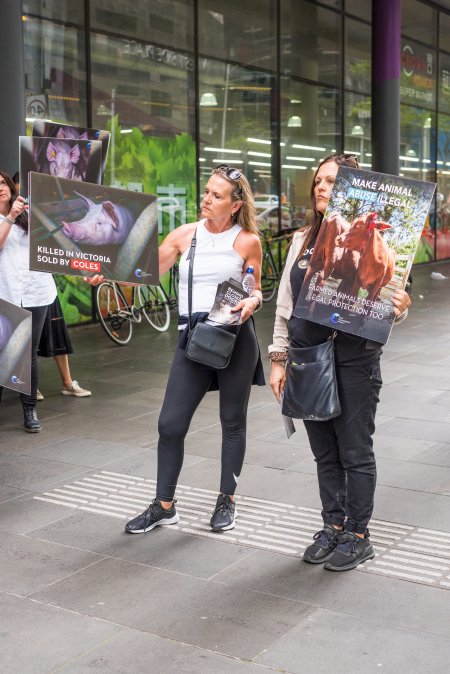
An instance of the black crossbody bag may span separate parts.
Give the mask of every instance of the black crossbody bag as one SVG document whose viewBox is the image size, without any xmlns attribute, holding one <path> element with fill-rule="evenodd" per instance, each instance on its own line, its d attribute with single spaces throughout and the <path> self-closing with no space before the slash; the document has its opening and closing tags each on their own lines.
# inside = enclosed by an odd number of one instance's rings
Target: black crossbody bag
<svg viewBox="0 0 450 674">
<path fill-rule="evenodd" d="M 326 342 L 312 347 L 296 348 L 292 347 L 288 349 L 288 358 L 286 366 L 286 380 L 284 390 L 282 406 L 282 414 L 287 417 L 318 421 L 323 421 L 331 419 L 340 415 L 341 409 L 338 393 L 335 366 L 334 342 L 336 335 L 336 330 Z"/>
<path fill-rule="evenodd" d="M 193 361 L 205 366 L 215 369 L 223 369 L 227 367 L 231 359 L 234 347 L 240 327 L 235 331 L 231 331 L 202 322 L 198 323 L 192 328 L 192 291 L 193 265 L 195 253 L 196 241 L 196 231 L 192 240 L 189 254 L 188 293 L 188 335 L 185 353 L 186 357 Z"/>
</svg>

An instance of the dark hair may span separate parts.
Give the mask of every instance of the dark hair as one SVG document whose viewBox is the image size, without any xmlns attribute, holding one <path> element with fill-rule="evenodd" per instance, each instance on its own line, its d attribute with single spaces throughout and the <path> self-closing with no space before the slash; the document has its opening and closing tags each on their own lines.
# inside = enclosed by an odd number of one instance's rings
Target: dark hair
<svg viewBox="0 0 450 674">
<path fill-rule="evenodd" d="M 334 162 L 339 166 L 345 166 L 351 168 L 359 168 L 359 167 L 356 155 L 345 153 L 335 153 L 324 158 L 319 164 L 314 174 L 310 190 L 310 198 L 314 215 L 311 225 L 309 225 L 310 229 L 298 257 L 300 258 L 310 243 L 317 235 L 323 219 L 323 214 L 316 209 L 315 196 L 315 181 L 317 174 L 322 166 L 323 165 L 330 162 Z"/>
<path fill-rule="evenodd" d="M 9 174 L 2 170 L 0 170 L 0 175 L 6 182 L 11 192 L 11 196 L 9 204 L 10 209 L 18 195 L 13 180 Z M 19 226 L 26 232 L 28 232 L 28 216 L 25 211 L 16 218 L 15 223 Z"/>
<path fill-rule="evenodd" d="M 20 183 L 20 180 L 19 171 L 16 171 L 14 175 L 12 177 L 13 183 L 16 185 Z"/>
</svg>

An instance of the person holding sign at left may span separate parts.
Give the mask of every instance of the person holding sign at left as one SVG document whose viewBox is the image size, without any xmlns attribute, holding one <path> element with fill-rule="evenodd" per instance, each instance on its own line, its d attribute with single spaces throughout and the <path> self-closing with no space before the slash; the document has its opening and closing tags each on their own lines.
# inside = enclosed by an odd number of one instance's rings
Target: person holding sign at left
<svg viewBox="0 0 450 674">
<path fill-rule="evenodd" d="M 29 270 L 28 253 L 29 247 L 27 201 L 17 194 L 12 178 L 4 171 L 0 171 L 0 298 L 31 311 L 32 317 L 31 391 L 30 395 L 20 394 L 24 415 L 24 426 L 26 431 L 34 433 L 41 431 L 42 427 L 36 412 L 38 374 L 37 369 L 37 350 L 48 307 L 52 304 L 56 296 L 56 287 L 51 274 Z"/>
</svg>

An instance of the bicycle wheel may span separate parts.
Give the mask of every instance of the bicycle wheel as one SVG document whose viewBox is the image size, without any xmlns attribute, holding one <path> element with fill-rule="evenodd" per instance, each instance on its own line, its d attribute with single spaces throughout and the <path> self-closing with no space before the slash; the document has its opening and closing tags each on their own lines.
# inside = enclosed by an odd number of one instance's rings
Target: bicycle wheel
<svg viewBox="0 0 450 674">
<path fill-rule="evenodd" d="M 157 330 L 162 332 L 168 329 L 170 322 L 170 317 L 169 302 L 160 286 L 138 286 L 138 301 L 137 306 L 141 309 L 151 326 Z"/>
<path fill-rule="evenodd" d="M 110 339 L 117 344 L 122 346 L 128 344 L 132 336 L 133 326 L 129 318 L 125 315 L 119 313 L 130 310 L 121 289 L 110 282 L 103 282 L 97 287 L 96 300 L 96 309 L 98 318 L 103 329 Z"/>
<path fill-rule="evenodd" d="M 277 284 L 277 275 L 274 267 L 272 261 L 269 256 L 265 255 L 263 259 L 262 265 L 261 276 L 261 286 L 263 298 L 263 302 L 268 302 L 272 300 L 276 292 Z"/>
</svg>

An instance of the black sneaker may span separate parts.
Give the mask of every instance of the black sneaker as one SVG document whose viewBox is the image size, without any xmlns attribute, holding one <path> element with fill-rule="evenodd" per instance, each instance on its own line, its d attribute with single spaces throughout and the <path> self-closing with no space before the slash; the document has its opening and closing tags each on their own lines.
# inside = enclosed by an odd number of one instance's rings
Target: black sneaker
<svg viewBox="0 0 450 674">
<path fill-rule="evenodd" d="M 375 554 L 369 538 L 369 532 L 367 531 L 364 538 L 358 537 L 355 533 L 346 531 L 341 534 L 336 548 L 329 559 L 324 566 L 325 569 L 335 571 L 343 571 L 350 570 L 356 567 L 360 564 L 366 561 L 374 558 Z"/>
<path fill-rule="evenodd" d="M 338 538 L 342 531 L 335 529 L 333 526 L 325 524 L 323 529 L 315 534 L 313 538 L 315 542 L 306 548 L 303 554 L 303 561 L 313 564 L 319 564 L 324 562 L 330 558 L 338 543 Z"/>
<path fill-rule="evenodd" d="M 153 529 L 158 526 L 168 525 L 173 524 L 179 521 L 179 516 L 176 511 L 175 506 L 176 501 L 174 500 L 170 509 L 165 509 L 163 508 L 159 499 L 155 498 L 147 509 L 141 514 L 127 523 L 125 526 L 125 531 L 134 534 L 144 533 Z"/>
<path fill-rule="evenodd" d="M 24 427 L 27 432 L 34 433 L 42 431 L 42 426 L 37 416 L 36 408 L 23 408 L 24 418 Z"/>
<path fill-rule="evenodd" d="M 235 520 L 237 516 L 237 512 L 235 504 L 231 499 L 229 495 L 223 494 L 219 494 L 216 504 L 216 506 L 210 521 L 210 526 L 212 530 L 217 532 L 231 529 L 235 527 Z"/>
</svg>

